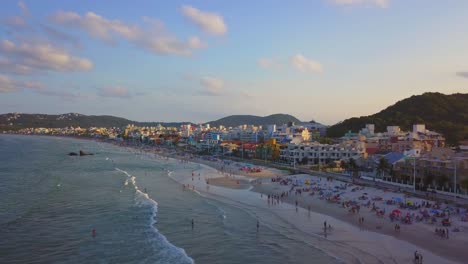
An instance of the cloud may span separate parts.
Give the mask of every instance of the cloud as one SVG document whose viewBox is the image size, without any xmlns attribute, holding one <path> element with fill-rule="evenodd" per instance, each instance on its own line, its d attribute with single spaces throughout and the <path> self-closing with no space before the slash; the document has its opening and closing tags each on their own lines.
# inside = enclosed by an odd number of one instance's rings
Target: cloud
<svg viewBox="0 0 468 264">
<path fill-rule="evenodd" d="M 44 85 L 42 83 L 38 82 L 26 81 L 16 80 L 12 79 L 5 75 L 0 74 L 0 93 L 4 93 L 15 92 L 19 90 L 26 89 L 36 90 L 38 91 L 44 89 Z"/>
<path fill-rule="evenodd" d="M 6 59 L 1 60 L 0 67 L 4 68 L 9 65 L 13 68 L 15 73 L 22 74 L 27 74 L 36 71 L 59 71 L 63 72 L 70 71 L 87 71 L 93 69 L 93 63 L 88 59 L 76 57 L 71 55 L 65 50 L 59 47 L 53 46 L 51 43 L 27 41 L 17 44 L 9 40 L 4 40 L 0 42 L 0 55 L 6 56 Z"/>
<path fill-rule="evenodd" d="M 261 67 L 265 69 L 273 69 L 277 70 L 281 69 L 282 65 L 281 63 L 273 59 L 265 58 L 260 58 L 257 62 L 257 64 Z"/>
<path fill-rule="evenodd" d="M 227 27 L 222 16 L 218 14 L 209 12 L 202 11 L 198 9 L 191 6 L 185 5 L 181 7 L 181 11 L 185 17 L 195 24 L 204 31 L 210 34 L 217 35 L 223 35 L 227 33 Z"/>
<path fill-rule="evenodd" d="M 331 0 L 334 4 L 341 5 L 345 5 L 349 6 L 356 5 L 375 5 L 381 8 L 387 8 L 389 4 L 390 0 Z"/>
<path fill-rule="evenodd" d="M 463 78 L 468 78 L 468 71 L 466 72 L 457 72 L 456 75 Z"/>
<path fill-rule="evenodd" d="M 218 96 L 222 95 L 225 84 L 224 80 L 220 78 L 216 77 L 204 77 L 200 79 L 200 84 L 204 89 L 198 92 L 200 93 L 197 93 L 201 95 L 212 96 Z"/>
<path fill-rule="evenodd" d="M 50 22 L 69 28 L 78 28 L 84 31 L 92 37 L 106 42 L 112 44 L 117 42 L 120 37 L 137 46 L 154 53 L 163 55 L 168 54 L 183 56 L 190 56 L 194 50 L 204 48 L 206 45 L 197 37 L 193 36 L 184 41 L 179 39 L 174 35 L 166 30 L 165 26 L 161 21 L 151 18 L 143 17 L 144 27 L 128 24 L 119 20 L 110 20 L 92 12 L 88 12 L 82 16 L 73 12 L 68 12 L 60 11 L 48 17 Z"/>
<path fill-rule="evenodd" d="M 7 18 L 6 18 L 4 22 L 6 25 L 12 27 L 10 28 L 19 29 L 25 28 L 27 27 L 27 23 L 24 18 L 23 18 L 20 16 L 12 16 Z"/>
<path fill-rule="evenodd" d="M 66 91 L 62 91 L 46 90 L 38 90 L 40 91 L 36 91 L 36 93 L 46 96 L 58 97 L 62 99 L 70 101 L 74 101 L 76 99 L 84 99 L 89 98 L 89 96 L 76 93 L 74 93 Z"/>
<path fill-rule="evenodd" d="M 126 87 L 116 86 L 114 87 L 107 87 L 99 90 L 98 95 L 102 97 L 122 98 L 131 98 L 132 96 Z"/>
<path fill-rule="evenodd" d="M 29 16 L 30 14 L 29 9 L 26 4 L 22 1 L 19 1 L 18 3 L 18 7 L 19 7 L 23 16 Z"/>
<path fill-rule="evenodd" d="M 40 27 L 45 34 L 46 34 L 49 39 L 52 39 L 60 43 L 64 43 L 69 44 L 76 48 L 80 48 L 81 44 L 80 40 L 76 37 L 72 35 L 54 28 L 50 26 L 45 24 L 41 24 Z"/>
<path fill-rule="evenodd" d="M 305 57 L 301 54 L 297 54 L 290 59 L 291 65 L 296 69 L 302 72 L 315 73 L 319 73 L 323 72 L 323 68 L 321 64 L 319 62 L 309 59 Z"/>
</svg>

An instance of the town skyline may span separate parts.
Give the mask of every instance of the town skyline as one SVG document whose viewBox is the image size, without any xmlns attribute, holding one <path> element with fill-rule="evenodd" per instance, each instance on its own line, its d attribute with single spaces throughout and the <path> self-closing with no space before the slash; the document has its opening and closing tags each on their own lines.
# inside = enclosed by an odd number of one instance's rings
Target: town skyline
<svg viewBox="0 0 468 264">
<path fill-rule="evenodd" d="M 463 11 L 468 7 L 468 3 L 463 2 L 447 4 L 436 1 L 356 0 L 319 0 L 290 3 L 270 2 L 267 6 L 259 2 L 250 4 L 248 10 L 238 4 L 203 1 L 160 3 L 145 1 L 129 7 L 126 3 L 117 1 L 111 8 L 102 3 L 89 4 L 22 1 L 5 1 L 2 10 L 0 41 L 0 113 L 17 112 L 26 113 L 59 114 L 73 112 L 89 115 L 113 115 L 137 121 L 191 121 L 197 123 L 207 122 L 231 115 L 246 114 L 265 116 L 276 113 L 290 114 L 303 121 L 315 120 L 329 126 L 351 117 L 375 114 L 403 98 L 428 92 L 439 92 L 444 94 L 465 93 L 468 80 L 467 54 L 463 52 L 468 43 L 468 35 L 463 25 L 468 23 Z"/>
</svg>

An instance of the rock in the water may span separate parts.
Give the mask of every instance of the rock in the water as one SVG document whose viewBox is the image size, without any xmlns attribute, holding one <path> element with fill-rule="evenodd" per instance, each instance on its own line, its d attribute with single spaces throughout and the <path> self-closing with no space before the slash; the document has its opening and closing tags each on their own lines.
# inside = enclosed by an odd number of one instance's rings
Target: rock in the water
<svg viewBox="0 0 468 264">
<path fill-rule="evenodd" d="M 78 153 L 72 152 L 68 153 L 69 156 L 78 156 Z"/>
<path fill-rule="evenodd" d="M 88 153 L 81 150 L 79 152 L 80 156 L 93 155 L 95 154 L 92 153 Z"/>
</svg>

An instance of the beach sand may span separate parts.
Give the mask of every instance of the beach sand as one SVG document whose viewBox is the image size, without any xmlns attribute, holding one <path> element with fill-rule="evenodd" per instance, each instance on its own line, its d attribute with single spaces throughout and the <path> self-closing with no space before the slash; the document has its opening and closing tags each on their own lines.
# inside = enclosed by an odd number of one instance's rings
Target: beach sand
<svg viewBox="0 0 468 264">
<path fill-rule="evenodd" d="M 247 189 L 251 187 L 252 186 L 250 182 L 251 181 L 249 181 L 245 179 L 238 179 L 231 177 L 227 176 L 223 176 L 223 177 L 209 179 L 209 184 L 212 185 L 218 186 L 235 189 Z"/>
<path fill-rule="evenodd" d="M 435 226 L 422 223 L 408 225 L 400 224 L 402 230 L 398 233 L 393 230 L 394 224 L 387 218 L 379 218 L 366 207 L 361 207 L 359 214 L 354 214 L 336 204 L 319 199 L 317 195 L 312 196 L 307 193 L 298 196 L 290 195 L 278 204 L 268 203 L 267 194 L 278 194 L 292 188 L 272 181 L 269 176 L 257 177 L 250 175 L 238 175 L 237 170 L 232 176 L 226 177 L 227 173 L 214 168 L 222 169 L 222 164 L 209 161 L 200 162 L 196 160 L 191 161 L 166 158 L 156 155 L 155 158 L 164 160 L 168 163 L 185 163 L 168 174 L 171 178 L 185 186 L 186 190 L 239 207 L 258 219 L 262 226 L 267 226 L 321 250 L 347 263 L 413 263 L 414 253 L 417 249 L 424 257 L 424 263 L 464 263 L 468 257 L 467 245 L 468 237 L 464 234 L 468 230 L 468 226 L 461 226 L 467 223 L 455 222 L 462 227 L 462 233 L 450 233 L 450 239 L 443 239 L 433 233 Z M 380 196 L 395 196 L 403 194 L 388 192 L 370 187 L 366 187 L 358 192 L 346 192 L 342 195 L 350 199 L 361 195 L 365 192 L 369 197 Z M 319 182 L 318 177 L 307 175 L 286 176 L 288 173 L 282 172 L 283 177 L 294 177 L 298 179 L 308 179 Z M 265 175 L 278 175 L 276 171 L 264 168 Z M 322 181 L 331 186 L 343 183 L 332 181 L 326 181 L 323 177 Z M 325 232 L 323 226 L 324 221 L 331 225 L 332 229 Z M 361 215 L 366 219 L 363 225 L 358 225 L 358 219 Z M 190 174 L 194 171 L 202 176 L 192 178 Z M 242 182 L 242 188 L 238 188 L 237 181 Z M 392 209 L 389 205 L 386 209 L 387 214 Z M 299 207 L 294 206 L 297 199 Z M 311 211 L 306 209 L 310 205 Z"/>
</svg>

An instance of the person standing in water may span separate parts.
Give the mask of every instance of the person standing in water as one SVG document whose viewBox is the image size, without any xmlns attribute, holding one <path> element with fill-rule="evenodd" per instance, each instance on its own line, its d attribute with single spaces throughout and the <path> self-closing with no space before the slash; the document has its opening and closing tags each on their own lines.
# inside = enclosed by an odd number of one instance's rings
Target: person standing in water
<svg viewBox="0 0 468 264">
<path fill-rule="evenodd" d="M 259 231 L 260 224 L 258 220 L 257 221 L 257 225 L 256 223 L 257 230 L 257 234 Z"/>
<path fill-rule="evenodd" d="M 194 219 L 192 218 L 191 222 L 192 230 L 194 229 Z"/>
</svg>

